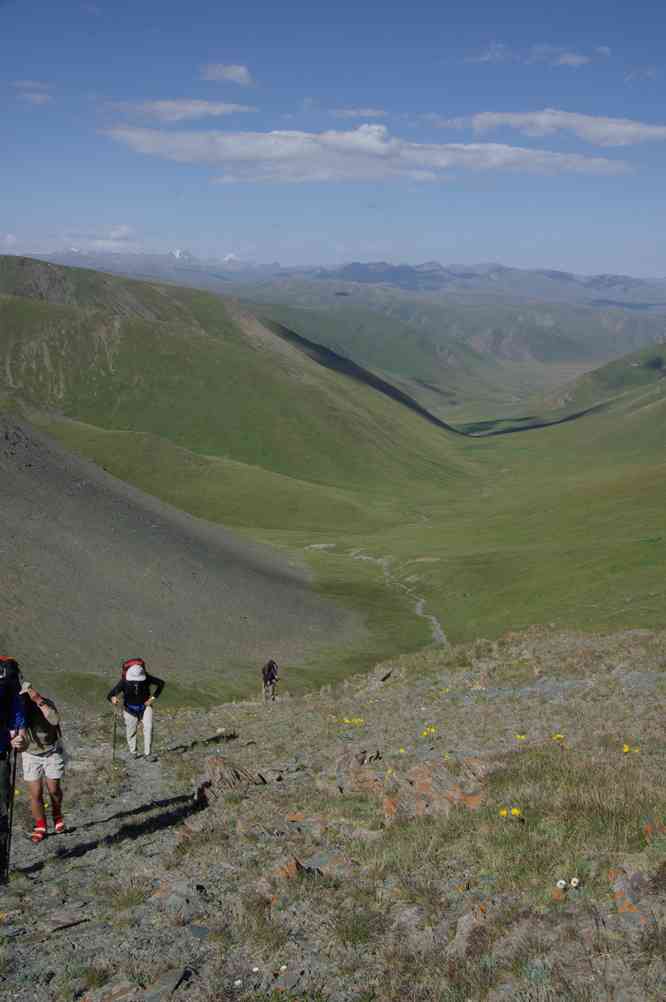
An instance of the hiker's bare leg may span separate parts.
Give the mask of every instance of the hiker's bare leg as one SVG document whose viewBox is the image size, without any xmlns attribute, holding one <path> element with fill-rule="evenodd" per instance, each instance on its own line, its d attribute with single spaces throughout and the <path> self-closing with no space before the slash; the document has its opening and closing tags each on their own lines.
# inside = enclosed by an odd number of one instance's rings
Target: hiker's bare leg
<svg viewBox="0 0 666 1002">
<path fill-rule="evenodd" d="M 138 719 L 134 716 L 126 711 L 123 711 L 123 715 L 125 724 L 127 741 L 129 749 L 132 754 L 136 753 L 137 740 Z"/>
<path fill-rule="evenodd" d="M 50 798 L 53 818 L 56 819 L 62 817 L 62 799 L 63 795 L 60 780 L 47 778 L 46 782 Z"/>
<path fill-rule="evenodd" d="M 142 720 L 143 726 L 144 754 L 149 755 L 151 750 L 153 718 L 153 711 L 151 706 L 147 706 L 144 711 Z"/>
<path fill-rule="evenodd" d="M 30 809 L 36 826 L 45 827 L 46 825 L 43 801 L 43 781 L 41 778 L 37 780 L 26 782 L 30 799 Z"/>
</svg>

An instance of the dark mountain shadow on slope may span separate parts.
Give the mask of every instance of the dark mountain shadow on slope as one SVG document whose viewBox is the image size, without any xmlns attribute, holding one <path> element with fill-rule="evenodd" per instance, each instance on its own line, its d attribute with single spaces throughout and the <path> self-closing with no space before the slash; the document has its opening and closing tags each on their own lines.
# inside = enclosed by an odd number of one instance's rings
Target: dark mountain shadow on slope
<svg viewBox="0 0 666 1002">
<path fill-rule="evenodd" d="M 283 325 L 263 316 L 261 320 L 263 324 L 287 342 L 298 347 L 311 359 L 326 368 L 344 375 L 375 390 L 394 401 L 417 413 L 427 421 L 437 427 L 457 435 L 465 434 L 456 428 L 438 418 L 421 405 L 413 398 L 382 378 L 348 358 L 291 330 Z"/>
<path fill-rule="evenodd" d="M 380 377 L 349 359 L 296 333 L 275 321 L 262 317 L 262 323 L 285 340 L 299 347 L 313 360 L 324 366 L 370 387 L 418 414 L 431 424 L 460 436 L 476 438 L 511 434 L 544 428 L 576 420 L 602 409 L 607 405 L 602 403 L 550 420 L 538 416 L 522 418 L 502 419 L 474 422 L 458 427 L 448 424 L 435 416 L 410 396 Z"/>
</svg>

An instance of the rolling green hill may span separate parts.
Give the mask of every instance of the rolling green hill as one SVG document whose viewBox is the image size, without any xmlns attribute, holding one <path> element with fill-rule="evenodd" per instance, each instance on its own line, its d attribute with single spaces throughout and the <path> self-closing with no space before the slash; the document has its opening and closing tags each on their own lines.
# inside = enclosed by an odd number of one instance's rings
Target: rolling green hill
<svg viewBox="0 0 666 1002">
<path fill-rule="evenodd" d="M 570 408 L 586 406 L 591 402 L 608 400 L 656 386 L 666 379 L 666 340 L 625 356 L 580 377 L 571 389 L 563 395 L 563 402 Z"/>
</svg>

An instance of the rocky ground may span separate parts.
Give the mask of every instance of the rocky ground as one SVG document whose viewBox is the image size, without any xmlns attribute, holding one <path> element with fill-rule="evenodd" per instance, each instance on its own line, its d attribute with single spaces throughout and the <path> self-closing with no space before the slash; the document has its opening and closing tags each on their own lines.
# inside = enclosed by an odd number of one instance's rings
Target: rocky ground
<svg viewBox="0 0 666 1002">
<path fill-rule="evenodd" d="M 636 630 L 606 637 L 559 633 L 543 628 L 458 648 L 436 648 L 378 666 L 372 674 L 301 699 L 287 698 L 288 677 L 277 704 L 230 703 L 204 713 L 157 711 L 157 761 L 111 761 L 110 719 L 66 722 L 71 758 L 67 787 L 68 834 L 31 846 L 24 792 L 17 799 L 12 882 L 0 898 L 0 995 L 13 1002 L 210 1002 L 282 999 L 316 1002 L 563 1000 L 646 1002 L 666 999 L 666 792 L 663 714 L 666 686 L 666 634 Z"/>
</svg>

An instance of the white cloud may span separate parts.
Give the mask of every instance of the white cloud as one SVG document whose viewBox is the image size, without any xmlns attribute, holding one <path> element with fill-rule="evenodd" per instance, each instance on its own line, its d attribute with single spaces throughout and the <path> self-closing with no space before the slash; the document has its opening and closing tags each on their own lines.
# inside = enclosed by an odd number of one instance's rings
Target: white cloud
<svg viewBox="0 0 666 1002">
<path fill-rule="evenodd" d="M 201 71 L 201 75 L 203 79 L 211 81 L 228 81 L 236 83 L 242 86 L 251 86 L 254 82 L 251 74 L 248 68 L 244 65 L 232 64 L 211 63 L 202 67 Z"/>
<path fill-rule="evenodd" d="M 512 58 L 511 50 L 504 43 L 496 42 L 492 42 L 480 53 L 473 56 L 467 57 L 465 61 L 471 63 L 495 63 L 504 62 Z"/>
<path fill-rule="evenodd" d="M 140 245 L 134 228 L 127 224 L 116 224 L 87 232 L 69 231 L 62 235 L 62 241 L 81 250 L 116 251 L 130 251 L 138 249 Z"/>
<path fill-rule="evenodd" d="M 555 59 L 554 65 L 563 66 L 567 66 L 575 68 L 589 64 L 592 60 L 590 56 L 574 52 L 562 52 Z"/>
<path fill-rule="evenodd" d="M 257 108 L 238 104 L 197 100 L 176 99 L 172 100 L 158 100 L 133 103 L 112 104 L 112 108 L 126 112 L 154 118 L 161 122 L 170 123 L 200 119 L 210 117 L 218 117 L 236 113 L 244 113 L 255 112 Z"/>
<path fill-rule="evenodd" d="M 501 63 L 512 61 L 526 64 L 543 63 L 555 67 L 561 67 L 579 68 L 592 62 L 595 57 L 609 58 L 611 54 L 611 49 L 605 45 L 596 46 L 591 54 L 582 53 L 578 51 L 548 44 L 533 45 L 527 52 L 512 49 L 504 43 L 492 42 L 487 48 L 480 53 L 466 58 L 464 62 L 473 63 Z"/>
<path fill-rule="evenodd" d="M 488 143 L 418 144 L 391 136 L 384 125 L 364 124 L 351 131 L 328 131 L 317 133 L 298 131 L 247 132 L 239 133 L 212 131 L 202 132 L 168 131 L 120 126 L 103 131 L 107 135 L 138 153 L 184 163 L 197 163 L 225 169 L 220 182 L 313 182 L 390 179 L 402 178 L 417 181 L 437 180 L 456 170 L 516 170 L 526 172 L 596 174 L 612 175 L 627 172 L 627 164 L 619 161 Z"/>
<path fill-rule="evenodd" d="M 16 89 L 20 90 L 39 91 L 47 91 L 51 89 L 51 84 L 41 81 L 26 79 L 12 81 L 12 86 Z"/>
<path fill-rule="evenodd" d="M 51 85 L 41 81 L 26 79 L 12 81 L 12 87 L 18 91 L 18 97 L 25 102 L 35 105 L 44 105 L 52 102 L 53 98 L 49 92 L 51 89 Z"/>
<path fill-rule="evenodd" d="M 484 112 L 472 116 L 471 121 L 473 128 L 480 133 L 504 126 L 516 129 L 523 134 L 533 136 L 544 136 L 564 131 L 572 133 L 578 137 L 598 146 L 626 146 L 648 141 L 666 141 L 666 125 L 656 125 L 628 119 L 618 118 L 600 117 L 563 111 L 555 109 L 545 109 L 537 112 L 516 113 L 506 112 Z"/>
<path fill-rule="evenodd" d="M 564 66 L 578 68 L 591 62 L 591 57 L 577 52 L 546 44 L 547 45 L 534 45 L 531 49 L 526 61 L 532 63 L 541 62 L 546 63 L 551 66 Z"/>
<path fill-rule="evenodd" d="M 42 92 L 34 92 L 34 93 L 25 91 L 19 94 L 20 99 L 28 103 L 39 106 L 40 105 L 45 105 L 51 103 L 53 99 L 50 94 Z"/>
<path fill-rule="evenodd" d="M 369 118 L 379 118 L 386 117 L 387 113 L 384 109 L 361 107 L 359 108 L 352 108 L 332 109 L 328 114 L 340 119 Z"/>
<path fill-rule="evenodd" d="M 643 67 L 637 67 L 630 70 L 624 75 L 625 82 L 632 82 L 642 80 L 648 80 L 652 81 L 656 80 L 659 74 L 657 68 L 654 66 L 645 66 Z"/>
</svg>

